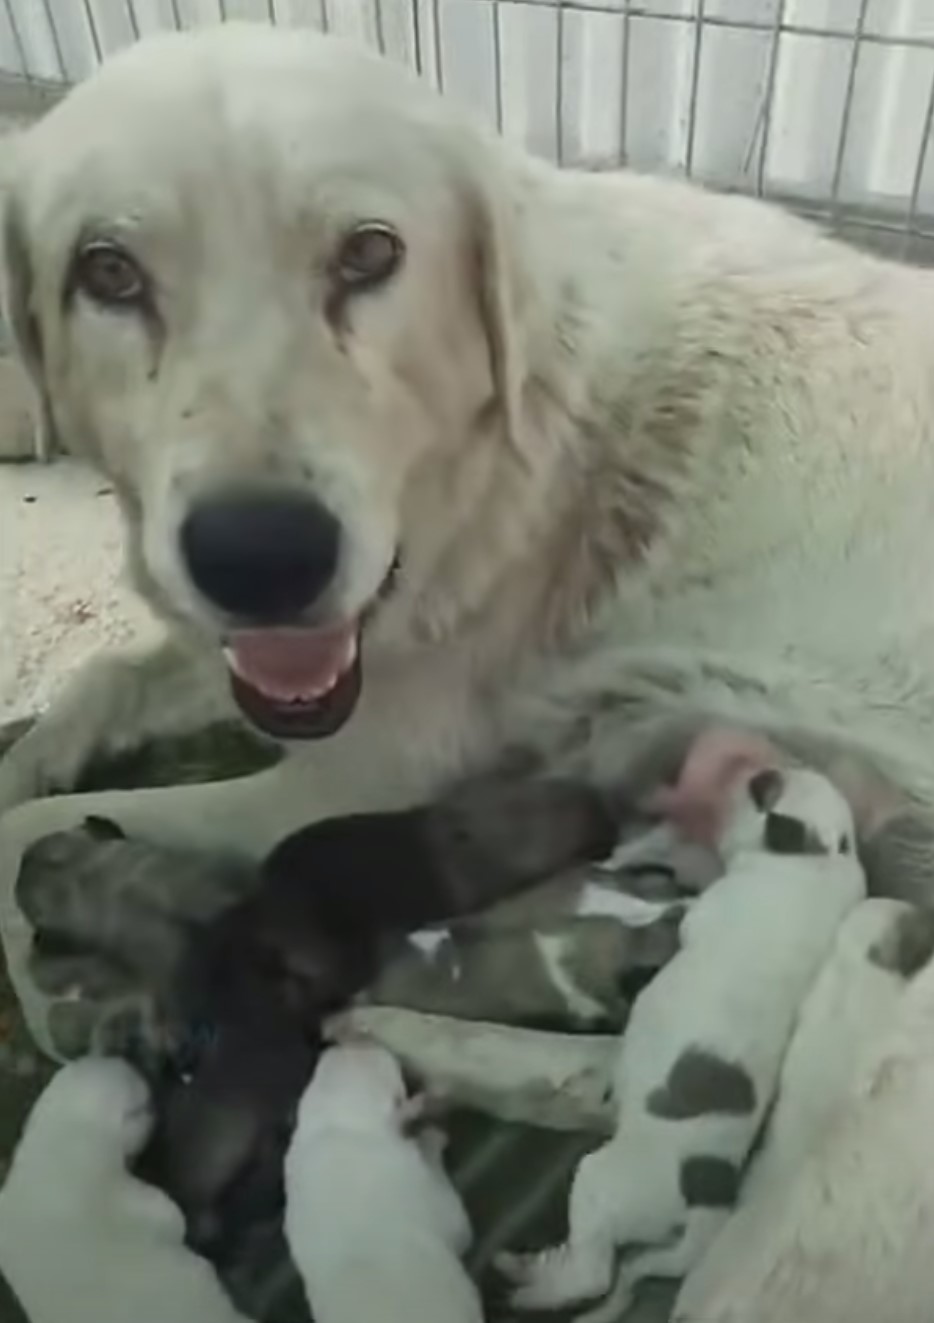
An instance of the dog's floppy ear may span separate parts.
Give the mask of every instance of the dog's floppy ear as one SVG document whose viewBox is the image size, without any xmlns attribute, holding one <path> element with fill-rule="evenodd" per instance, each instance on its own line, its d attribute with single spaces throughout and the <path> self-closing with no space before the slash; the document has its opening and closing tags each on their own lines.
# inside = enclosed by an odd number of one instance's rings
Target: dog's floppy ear
<svg viewBox="0 0 934 1323">
<path fill-rule="evenodd" d="M 472 225 L 475 237 L 478 266 L 480 305 L 489 345 L 494 382 L 510 441 L 521 455 L 528 456 L 528 439 L 525 435 L 523 401 L 527 368 L 522 322 L 527 296 L 526 279 L 523 273 L 520 240 L 517 230 L 517 202 L 500 171 L 492 167 L 486 152 L 472 151 L 470 164 Z"/>
<path fill-rule="evenodd" d="M 12 190 L 4 203 L 2 229 L 2 311 L 20 358 L 36 393 L 37 411 L 36 452 L 39 459 L 48 460 L 60 448 L 53 419 L 47 385 L 41 332 L 33 303 L 33 271 L 22 207 Z"/>
</svg>

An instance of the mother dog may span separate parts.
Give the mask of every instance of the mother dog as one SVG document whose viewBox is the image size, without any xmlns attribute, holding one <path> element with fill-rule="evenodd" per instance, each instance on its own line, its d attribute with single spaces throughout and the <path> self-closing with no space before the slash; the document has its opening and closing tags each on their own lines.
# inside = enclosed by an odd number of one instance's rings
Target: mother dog
<svg viewBox="0 0 934 1323">
<path fill-rule="evenodd" d="M 24 965 L 29 933 L 12 897 L 19 855 L 32 839 L 96 811 L 143 835 L 258 852 L 311 817 L 411 803 L 455 776 L 520 752 L 625 785 L 676 762 L 687 734 L 709 718 L 766 730 L 837 775 L 859 812 L 864 838 L 905 804 L 923 820 L 934 805 L 934 434 L 934 276 L 858 255 L 769 206 L 631 174 L 559 172 L 494 139 L 397 67 L 334 39 L 243 25 L 146 41 L 110 63 L 22 138 L 3 225 L 8 315 L 52 432 L 107 473 L 120 498 L 134 580 L 168 624 L 167 644 L 152 655 L 102 660 L 81 676 L 0 765 L 2 929 L 13 978 L 39 1035 L 44 1007 Z M 50 787 L 69 787 L 91 754 L 201 722 L 233 705 L 289 747 L 283 764 L 253 779 L 194 789 L 41 801 Z M 919 849 L 886 854 L 885 890 L 924 894 L 933 860 Z"/>
</svg>

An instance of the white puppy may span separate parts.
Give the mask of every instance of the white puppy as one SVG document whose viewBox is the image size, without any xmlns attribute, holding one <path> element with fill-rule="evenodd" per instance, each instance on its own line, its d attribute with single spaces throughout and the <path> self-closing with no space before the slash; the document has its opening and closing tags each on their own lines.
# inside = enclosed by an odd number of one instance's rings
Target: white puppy
<svg viewBox="0 0 934 1323">
<path fill-rule="evenodd" d="M 808 999 L 783 1070 L 779 1100 L 763 1151 L 749 1173 L 740 1208 L 683 1285 L 674 1314 L 678 1323 L 776 1323 L 792 1317 L 800 1323 L 861 1323 L 865 1319 L 885 1318 L 886 1323 L 922 1323 L 931 1317 L 934 1277 L 930 1259 L 930 1223 L 923 1211 L 930 1182 L 916 1181 L 917 1203 L 900 1203 L 898 1175 L 916 1163 L 921 1176 L 927 1168 L 918 1158 L 918 1141 L 926 1132 L 934 1099 L 930 1068 L 915 1069 L 904 1052 L 912 1040 L 888 1036 L 903 998 L 909 1005 L 916 994 L 905 992 L 906 984 L 928 961 L 934 947 L 934 914 L 881 898 L 859 905 L 841 929 L 835 950 Z M 866 1137 L 867 1099 L 889 1093 L 910 1104 L 916 1125 L 889 1135 L 889 1144 L 879 1151 Z M 862 1252 L 850 1272 L 851 1287 L 828 1298 L 822 1287 L 842 1231 Z M 865 1193 L 865 1200 L 852 1206 L 843 1186 L 824 1180 L 823 1170 L 839 1178 L 845 1171 Z M 916 1007 L 915 1031 L 931 1032 L 921 1001 Z M 820 1149 L 825 1165 L 804 1161 Z"/>
<path fill-rule="evenodd" d="M 301 1103 L 297 1130 L 286 1160 L 286 1235 L 317 1323 L 419 1323 L 484 1323 L 478 1294 L 460 1261 L 472 1238 L 468 1218 L 431 1145 L 435 1137 L 427 1134 L 421 1142 L 405 1134 L 405 1125 L 415 1111 L 396 1060 L 377 1044 L 356 1044 L 333 1048 L 323 1056 Z"/>
<path fill-rule="evenodd" d="M 540 1255 L 505 1256 L 502 1267 L 517 1285 L 513 1303 L 521 1309 L 553 1308 L 604 1295 L 612 1286 L 618 1250 L 650 1247 L 624 1261 L 612 1301 L 613 1312 L 622 1308 L 636 1282 L 650 1276 L 681 1276 L 701 1257 L 736 1201 L 742 1169 L 772 1099 L 798 1011 L 843 918 L 865 893 L 865 879 L 855 852 L 853 825 L 848 805 L 826 779 L 810 771 L 764 772 L 742 783 L 721 844 L 728 872 L 693 905 L 682 926 L 683 949 L 638 998 L 619 1055 L 615 1084 L 619 1120 L 614 1139 L 581 1162 L 571 1192 L 568 1242 Z"/>
<path fill-rule="evenodd" d="M 184 1247 L 184 1218 L 164 1194 L 129 1175 L 126 1162 L 143 1147 L 152 1123 L 149 1093 L 144 1081 L 128 1066 L 118 1060 L 89 1059 L 67 1066 L 55 1076 L 35 1105 L 16 1152 L 10 1174 L 0 1194 L 0 1267 L 32 1323 L 245 1323 L 225 1295 L 211 1267 Z"/>
</svg>

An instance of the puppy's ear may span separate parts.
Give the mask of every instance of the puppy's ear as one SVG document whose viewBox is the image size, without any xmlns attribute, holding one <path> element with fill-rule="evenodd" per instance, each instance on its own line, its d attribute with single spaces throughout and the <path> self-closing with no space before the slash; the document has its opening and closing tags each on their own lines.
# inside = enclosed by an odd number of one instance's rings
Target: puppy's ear
<svg viewBox="0 0 934 1323">
<path fill-rule="evenodd" d="M 61 448 L 54 423 L 47 385 L 42 338 L 33 298 L 33 269 L 22 206 L 12 191 L 4 203 L 2 229 L 2 311 L 20 358 L 36 393 L 37 414 L 36 427 L 36 452 L 39 459 L 48 460 Z"/>
<path fill-rule="evenodd" d="M 471 183 L 468 197 L 478 270 L 480 307 L 489 346 L 495 388 L 510 442 L 523 458 L 529 459 L 529 438 L 525 435 L 523 399 L 527 373 L 526 351 L 522 326 L 528 291 L 521 255 L 521 240 L 517 232 L 519 200 L 512 192 L 504 172 L 492 166 L 487 153 L 481 152 L 479 144 L 473 144 L 469 166 Z"/>
<path fill-rule="evenodd" d="M 757 808 L 764 813 L 770 813 L 778 802 L 783 792 L 784 782 L 780 773 L 772 768 L 760 772 L 750 779 L 748 787 L 750 796 Z"/>
</svg>

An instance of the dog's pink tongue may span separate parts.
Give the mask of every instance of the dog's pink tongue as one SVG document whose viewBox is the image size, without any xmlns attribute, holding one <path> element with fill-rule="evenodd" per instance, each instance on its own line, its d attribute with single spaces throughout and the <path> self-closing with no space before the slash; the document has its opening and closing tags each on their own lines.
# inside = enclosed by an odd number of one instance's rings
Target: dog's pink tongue
<svg viewBox="0 0 934 1323">
<path fill-rule="evenodd" d="M 271 629 L 238 631 L 230 637 L 227 653 L 228 662 L 239 677 L 268 697 L 281 701 L 315 700 L 330 692 L 355 661 L 357 652 L 357 623 L 352 621 L 325 629 Z"/>
</svg>

